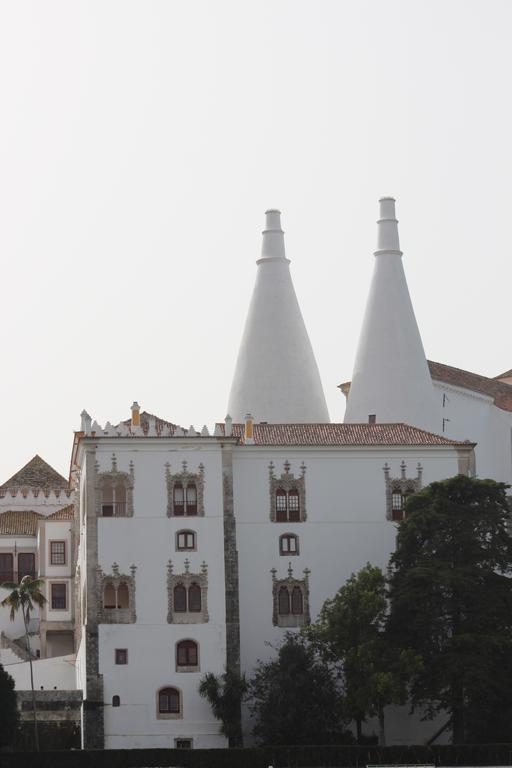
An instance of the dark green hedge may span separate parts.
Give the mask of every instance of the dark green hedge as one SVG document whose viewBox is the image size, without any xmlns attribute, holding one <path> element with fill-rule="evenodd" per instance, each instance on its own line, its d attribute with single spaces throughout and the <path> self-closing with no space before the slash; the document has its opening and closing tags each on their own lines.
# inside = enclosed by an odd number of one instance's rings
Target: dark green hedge
<svg viewBox="0 0 512 768">
<path fill-rule="evenodd" d="M 409 765 L 431 763 L 442 766 L 460 766 L 512 765 L 512 744 L 493 745 L 435 746 L 430 747 L 418 746 L 368 747 L 348 746 L 275 747 L 220 750 L 164 750 L 160 749 L 130 750 L 43 752 L 38 755 L 32 752 L 1 753 L 0 758 L 0 768 L 150 768 L 172 766 L 176 768 L 267 768 L 271 765 L 275 768 L 362 768 L 368 764 L 377 765 L 405 764 Z"/>
</svg>

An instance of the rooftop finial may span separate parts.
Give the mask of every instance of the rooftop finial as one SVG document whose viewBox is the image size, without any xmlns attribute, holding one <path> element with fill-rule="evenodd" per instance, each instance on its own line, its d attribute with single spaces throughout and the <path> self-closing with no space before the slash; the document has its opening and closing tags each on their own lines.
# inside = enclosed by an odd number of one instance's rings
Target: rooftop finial
<svg viewBox="0 0 512 768">
<path fill-rule="evenodd" d="M 377 248 L 375 255 L 384 252 L 393 252 L 401 255 L 398 231 L 398 222 L 395 215 L 395 199 L 391 197 L 384 197 L 379 200 L 380 208 L 380 216 L 378 222 Z"/>
<path fill-rule="evenodd" d="M 261 256 L 262 259 L 273 258 L 285 258 L 284 233 L 281 227 L 281 219 L 280 221 L 281 212 L 276 209 L 270 209 L 265 212 L 266 218 L 265 228 L 263 231 L 262 251 Z"/>
</svg>

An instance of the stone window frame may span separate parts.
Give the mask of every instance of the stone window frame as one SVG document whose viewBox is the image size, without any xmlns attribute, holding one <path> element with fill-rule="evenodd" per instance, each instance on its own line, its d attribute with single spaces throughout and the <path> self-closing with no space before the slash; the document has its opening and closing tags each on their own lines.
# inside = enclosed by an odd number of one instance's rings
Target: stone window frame
<svg viewBox="0 0 512 768">
<path fill-rule="evenodd" d="M 287 459 L 283 465 L 284 471 L 278 478 L 274 473 L 275 464 L 271 461 L 268 468 L 269 472 L 270 515 L 270 521 L 278 523 L 305 522 L 307 518 L 306 505 L 305 479 L 306 467 L 303 462 L 300 467 L 301 471 L 301 475 L 297 478 L 290 470 L 291 464 Z M 282 489 L 286 493 L 287 505 L 287 518 L 289 517 L 288 500 L 288 495 L 290 491 L 297 491 L 299 500 L 299 519 L 295 521 L 285 520 L 277 520 L 276 509 L 276 499 L 277 491 Z"/>
<path fill-rule="evenodd" d="M 422 465 L 418 463 L 416 469 L 416 478 L 407 477 L 407 466 L 404 460 L 400 465 L 400 477 L 391 477 L 389 464 L 386 462 L 383 468 L 385 483 L 386 513 L 386 519 L 392 522 L 399 522 L 404 519 L 405 514 L 404 509 L 405 500 L 408 495 L 420 491 L 422 487 L 422 476 L 423 470 Z M 401 517 L 394 514 L 399 511 L 393 508 L 393 494 L 399 491 L 402 496 L 402 500 Z"/>
<path fill-rule="evenodd" d="M 67 541 L 64 539 L 49 539 L 49 565 L 59 567 L 65 566 L 68 564 L 67 553 Z M 62 552 L 54 552 L 54 545 L 63 545 L 63 549 Z M 53 557 L 62 555 L 64 561 L 60 562 L 55 562 Z"/>
<path fill-rule="evenodd" d="M 134 513 L 133 491 L 134 489 L 134 468 L 133 461 L 130 461 L 129 468 L 129 472 L 118 471 L 116 455 L 113 453 L 111 459 L 111 471 L 99 472 L 99 465 L 96 461 L 95 467 L 96 473 L 94 488 L 95 486 L 95 505 L 97 517 L 103 517 L 102 511 L 103 507 L 103 482 L 108 478 L 114 488 L 116 483 L 121 482 L 124 484 L 126 492 L 126 509 L 125 514 L 121 515 L 114 514 L 106 517 L 133 517 Z"/>
<path fill-rule="evenodd" d="M 204 517 L 204 466 L 201 462 L 198 466 L 198 470 L 196 473 L 188 471 L 188 463 L 185 459 L 182 463 L 182 471 L 174 474 L 171 471 L 171 463 L 166 463 L 167 511 L 167 517 L 183 519 L 187 518 Z M 196 501 L 196 512 L 191 515 L 186 515 L 186 488 L 189 482 L 195 482 L 197 496 Z M 174 488 L 177 483 L 181 483 L 184 491 L 185 505 L 184 515 L 174 515 Z"/>
<path fill-rule="evenodd" d="M 182 690 L 175 685 L 171 684 L 167 684 L 161 686 L 156 693 L 156 719 L 169 720 L 183 719 L 183 695 Z M 161 692 L 168 689 L 172 689 L 177 691 L 179 699 L 179 712 L 160 712 L 160 696 Z"/>
<path fill-rule="evenodd" d="M 175 538 L 175 547 L 176 551 L 197 551 L 197 534 L 195 530 L 189 529 L 181 529 L 176 531 Z M 191 547 L 186 546 L 181 548 L 179 545 L 179 536 L 182 535 L 189 535 L 189 534 L 193 536 L 193 546 Z"/>
<path fill-rule="evenodd" d="M 174 737 L 174 749 L 193 749 L 193 738 L 189 737 Z M 186 742 L 187 746 L 184 746 Z"/>
<path fill-rule="evenodd" d="M 60 579 L 55 579 L 50 581 L 49 582 L 49 591 L 48 610 L 52 612 L 65 612 L 69 610 L 69 589 L 68 582 L 64 580 Z M 64 607 L 54 607 L 54 594 L 53 594 L 55 586 L 60 587 L 64 587 L 64 599 L 65 603 Z"/>
<path fill-rule="evenodd" d="M 184 562 L 184 572 L 175 574 L 173 560 L 168 560 L 167 571 L 167 582 L 168 604 L 167 622 L 171 624 L 188 624 L 207 623 L 209 619 L 207 602 L 208 582 L 208 567 L 205 561 L 201 562 L 201 573 L 190 573 L 190 562 L 187 557 Z M 176 611 L 174 608 L 174 588 L 179 585 L 183 585 L 187 591 L 187 596 L 189 588 L 192 584 L 196 584 L 200 587 L 201 593 L 201 611 Z"/>
<path fill-rule="evenodd" d="M 119 665 L 124 666 L 128 665 L 128 648 L 115 648 L 115 665 Z"/>
<path fill-rule="evenodd" d="M 135 585 L 135 574 L 137 569 L 135 565 L 130 566 L 130 575 L 119 572 L 119 567 L 117 563 L 113 563 L 111 574 L 104 573 L 100 565 L 96 570 L 96 595 L 98 610 L 98 624 L 127 624 L 136 622 Z M 129 608 L 107 608 L 103 607 L 103 598 L 105 587 L 110 584 L 113 587 L 116 594 L 119 587 L 124 582 L 128 588 L 129 604 Z"/>
<path fill-rule="evenodd" d="M 291 563 L 289 563 L 288 570 L 288 576 L 283 579 L 276 579 L 277 569 L 271 568 L 272 580 L 273 612 L 272 622 L 274 626 L 285 628 L 289 628 L 300 627 L 310 623 L 309 588 L 309 579 L 310 571 L 307 567 L 303 570 L 304 578 L 300 579 L 294 578 Z M 301 590 L 302 596 L 302 614 L 296 614 L 291 613 L 285 614 L 279 613 L 279 591 L 284 587 L 288 590 L 290 605 L 291 603 L 293 589 L 297 587 Z"/>
<path fill-rule="evenodd" d="M 199 643 L 196 639 L 192 638 L 182 638 L 176 642 L 175 647 L 175 669 L 176 673 L 200 672 L 200 648 Z M 179 645 L 184 642 L 189 642 L 194 643 L 196 649 L 196 653 L 197 663 L 194 665 L 180 665 L 178 662 L 178 657 Z"/>
<path fill-rule="evenodd" d="M 279 556 L 298 556 L 300 553 L 299 536 L 296 534 L 291 532 L 287 532 L 279 535 Z M 295 551 L 288 550 L 286 551 L 284 550 L 282 545 L 284 540 L 286 540 L 293 539 L 295 542 Z"/>
</svg>

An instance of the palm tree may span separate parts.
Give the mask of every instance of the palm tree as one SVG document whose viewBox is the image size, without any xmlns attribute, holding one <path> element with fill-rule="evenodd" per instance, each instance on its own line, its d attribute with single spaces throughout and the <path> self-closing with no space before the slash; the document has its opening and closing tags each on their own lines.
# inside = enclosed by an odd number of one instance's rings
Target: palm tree
<svg viewBox="0 0 512 768">
<path fill-rule="evenodd" d="M 34 603 L 39 607 L 44 607 L 46 599 L 41 590 L 44 584 L 43 580 L 39 579 L 35 579 L 26 574 L 22 579 L 19 585 L 14 582 L 3 582 L 0 586 L 5 589 L 11 590 L 9 595 L 5 599 L 1 601 L 0 605 L 10 607 L 10 620 L 14 621 L 18 612 L 21 610 L 23 618 L 25 631 L 26 645 L 29 656 L 31 687 L 33 711 L 35 746 L 37 752 L 39 750 L 39 742 L 37 724 L 36 704 L 34 687 L 32 657 L 28 627 L 31 613 L 34 609 Z"/>
</svg>

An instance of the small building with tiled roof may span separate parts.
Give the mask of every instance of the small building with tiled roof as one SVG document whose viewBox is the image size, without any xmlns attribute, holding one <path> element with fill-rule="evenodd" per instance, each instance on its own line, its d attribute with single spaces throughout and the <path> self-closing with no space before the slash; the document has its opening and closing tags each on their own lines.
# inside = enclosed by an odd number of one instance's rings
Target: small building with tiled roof
<svg viewBox="0 0 512 768">
<path fill-rule="evenodd" d="M 23 489 L 23 488 L 38 489 L 47 489 L 52 490 L 69 488 L 69 482 L 38 455 L 36 454 L 30 461 L 10 478 L 0 485 L 0 490 Z"/>
</svg>

